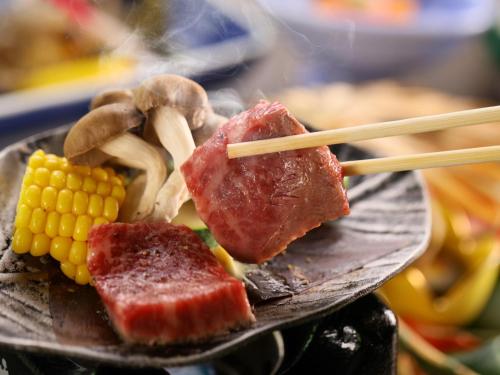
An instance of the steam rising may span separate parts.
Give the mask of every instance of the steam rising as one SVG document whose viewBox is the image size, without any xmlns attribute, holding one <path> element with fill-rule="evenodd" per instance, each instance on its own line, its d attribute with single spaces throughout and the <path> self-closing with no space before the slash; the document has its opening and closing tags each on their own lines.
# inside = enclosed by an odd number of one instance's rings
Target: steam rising
<svg viewBox="0 0 500 375">
<path fill-rule="evenodd" d="M 128 24 L 136 25 L 128 30 L 128 34 L 122 36 L 121 43 L 111 50 L 113 55 L 129 55 L 138 61 L 136 81 L 140 81 L 155 74 L 172 73 L 190 77 L 203 75 L 207 72 L 220 70 L 232 64 L 237 65 L 261 54 L 268 49 L 273 38 L 271 34 L 271 26 L 266 16 L 260 12 L 260 17 L 255 17 L 255 5 L 249 4 L 235 7 L 219 0 L 193 0 L 183 1 L 178 0 L 170 2 L 153 2 L 154 6 L 142 9 L 137 5 L 132 6 L 124 18 Z M 250 39 L 247 33 L 243 35 L 231 35 L 235 26 L 230 23 L 236 23 L 245 30 L 250 31 Z M 147 28 L 149 24 L 157 25 L 156 29 Z"/>
<path fill-rule="evenodd" d="M 154 4 L 141 10 L 139 5 L 133 5 L 123 19 L 132 26 L 113 50 L 112 55 L 130 55 L 138 61 L 133 84 L 157 74 L 170 73 L 197 78 L 213 71 L 223 71 L 225 79 L 236 72 L 225 70 L 229 65 L 238 65 L 245 76 L 245 85 L 237 79 L 229 83 L 247 100 L 252 101 L 266 97 L 265 93 L 292 85 L 324 79 L 321 75 L 326 71 L 342 71 L 347 65 L 354 46 L 355 23 L 348 19 L 338 22 L 327 34 L 317 35 L 309 29 L 312 21 L 306 21 L 308 16 L 284 18 L 270 4 L 279 0 L 260 1 L 258 5 L 251 1 L 193 0 L 177 0 L 168 2 L 140 2 Z M 231 107 L 241 107 L 241 101 L 235 91 L 225 90 L 212 97 L 212 101 L 224 101 Z M 269 68 L 261 75 L 247 62 L 264 55 L 279 62 Z M 244 31 L 249 31 L 251 35 L 232 35 L 231 22 L 240 25 Z M 333 54 L 343 57 L 333 60 L 325 57 Z M 298 2 L 287 2 L 287 6 L 294 7 Z M 276 39 L 276 33 L 280 33 L 280 39 Z M 157 28 L 148 28 L 153 24 Z M 300 15 L 300 9 L 295 13 Z M 216 107 L 220 104 L 212 103 Z"/>
</svg>

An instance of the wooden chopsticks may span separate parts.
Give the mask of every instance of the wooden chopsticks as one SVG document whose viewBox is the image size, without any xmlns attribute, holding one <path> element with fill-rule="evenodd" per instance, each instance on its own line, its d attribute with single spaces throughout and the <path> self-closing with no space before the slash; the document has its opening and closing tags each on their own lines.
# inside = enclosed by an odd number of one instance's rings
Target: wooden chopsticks
<svg viewBox="0 0 500 375">
<path fill-rule="evenodd" d="M 381 158 L 362 160 L 344 162 L 340 163 L 343 168 L 344 174 L 349 176 L 369 174 L 385 172 L 392 172 L 431 168 L 455 166 L 459 165 L 481 163 L 500 161 L 500 145 L 498 146 L 493 146 L 463 149 L 457 150 L 427 153 L 403 156 Z"/>
<path fill-rule="evenodd" d="M 426 116 L 394 121 L 317 132 L 227 145 L 228 158 L 235 158 L 284 151 L 328 145 L 410 134 L 441 130 L 500 121 L 500 106 L 482 108 L 436 115 Z M 347 175 L 376 173 L 428 168 L 467 164 L 500 161 L 500 146 L 491 146 L 459 150 L 429 153 L 406 156 L 354 161 L 341 163 Z"/>
</svg>

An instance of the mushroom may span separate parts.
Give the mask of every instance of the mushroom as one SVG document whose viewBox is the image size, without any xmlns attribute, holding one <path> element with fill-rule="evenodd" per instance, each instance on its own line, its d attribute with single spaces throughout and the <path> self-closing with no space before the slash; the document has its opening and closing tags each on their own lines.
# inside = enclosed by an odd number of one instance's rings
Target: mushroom
<svg viewBox="0 0 500 375">
<path fill-rule="evenodd" d="M 179 168 L 190 156 L 196 147 L 190 130 L 199 128 L 204 124 L 207 114 L 211 112 L 206 92 L 200 85 L 189 79 L 175 75 L 159 75 L 146 80 L 133 92 L 136 105 L 147 117 L 144 133 L 144 138 L 153 141 L 159 141 L 172 157 L 174 164 L 174 170 L 159 191 L 152 217 L 156 219 L 165 219 L 169 221 L 176 216 L 181 205 L 189 199 L 189 193 Z"/>
<path fill-rule="evenodd" d="M 133 104 L 133 94 L 131 90 L 127 89 L 108 89 L 110 90 L 105 90 L 97 94 L 92 100 L 90 104 L 90 110 L 93 110 L 97 108 L 108 104 L 119 103 L 128 103 Z"/>
<path fill-rule="evenodd" d="M 130 104 L 116 103 L 102 106 L 86 114 L 71 128 L 64 142 L 64 154 L 72 163 L 94 166 L 99 165 L 114 156 L 118 163 L 134 168 L 145 170 L 146 174 L 146 183 L 143 196 L 136 210 L 128 221 L 136 221 L 144 218 L 152 212 L 154 207 L 156 196 L 166 177 L 167 173 L 165 164 L 159 152 L 152 146 L 137 136 L 128 132 L 129 129 L 139 126 L 143 120 L 142 115 Z"/>
<path fill-rule="evenodd" d="M 134 217 L 135 212 L 137 212 L 137 207 L 139 207 L 141 200 L 144 194 L 144 189 L 146 185 L 146 173 L 141 173 L 136 175 L 127 186 L 127 192 L 126 197 L 119 211 L 119 220 L 125 222 L 130 221 L 130 218 Z"/>
</svg>

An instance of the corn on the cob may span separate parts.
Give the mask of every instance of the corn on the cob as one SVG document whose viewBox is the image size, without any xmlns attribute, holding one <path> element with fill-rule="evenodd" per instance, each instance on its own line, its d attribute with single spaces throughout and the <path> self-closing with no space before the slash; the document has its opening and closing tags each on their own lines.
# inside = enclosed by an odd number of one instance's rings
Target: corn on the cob
<svg viewBox="0 0 500 375">
<path fill-rule="evenodd" d="M 15 221 L 15 230 L 12 242 L 13 251 L 20 254 L 29 252 L 34 256 L 41 256 L 49 253 L 55 259 L 60 262 L 60 268 L 65 275 L 79 284 L 87 284 L 91 279 L 86 264 L 87 248 L 87 233 L 92 226 L 116 221 L 118 211 L 125 197 L 125 191 L 122 177 L 118 175 L 110 168 L 94 168 L 72 165 L 64 158 L 49 154 L 45 154 L 41 149 L 31 154 L 23 181 Z"/>
</svg>

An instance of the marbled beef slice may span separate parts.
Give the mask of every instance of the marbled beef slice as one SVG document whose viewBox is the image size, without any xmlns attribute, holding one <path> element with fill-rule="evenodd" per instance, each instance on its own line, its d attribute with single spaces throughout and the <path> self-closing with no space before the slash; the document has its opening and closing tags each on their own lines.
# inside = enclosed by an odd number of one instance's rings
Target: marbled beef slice
<svg viewBox="0 0 500 375">
<path fill-rule="evenodd" d="M 345 190 L 342 184 L 342 170 L 337 160 L 327 146 L 233 159 L 227 159 L 227 144 L 305 133 L 306 129 L 281 104 L 262 101 L 254 107 L 232 118 L 207 141 L 195 150 L 192 156 L 180 167 L 201 219 L 206 223 L 216 239 L 232 256 L 243 262 L 260 263 L 271 258 L 285 249 L 289 243 L 327 220 L 334 220 L 350 212 Z"/>
<path fill-rule="evenodd" d="M 110 319 L 120 336 L 126 341 L 147 344 L 198 341 L 252 323 L 254 319 L 246 294 L 243 283 L 227 274 L 207 247 L 193 231 L 186 227 L 163 223 L 137 223 L 131 224 L 115 223 L 96 227 L 89 232 L 89 245 L 88 266 L 95 286 L 108 312 Z"/>
</svg>

